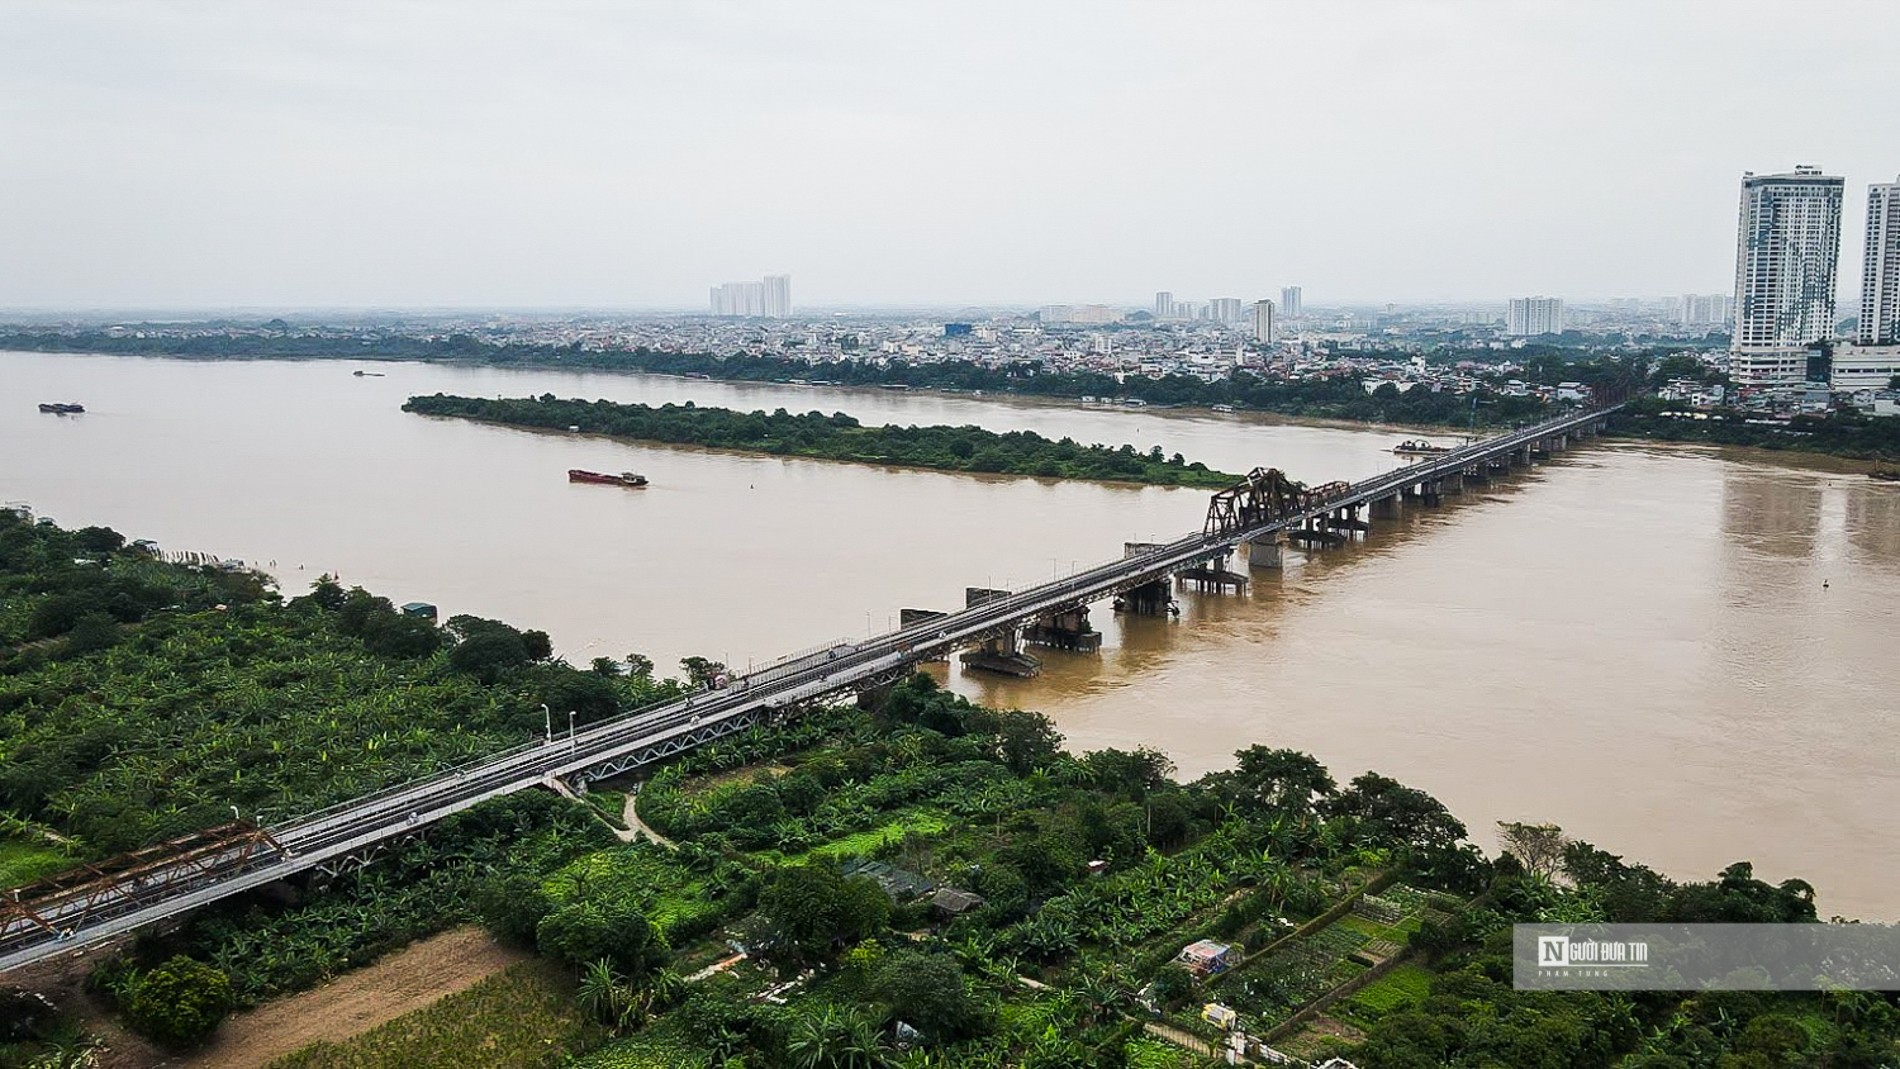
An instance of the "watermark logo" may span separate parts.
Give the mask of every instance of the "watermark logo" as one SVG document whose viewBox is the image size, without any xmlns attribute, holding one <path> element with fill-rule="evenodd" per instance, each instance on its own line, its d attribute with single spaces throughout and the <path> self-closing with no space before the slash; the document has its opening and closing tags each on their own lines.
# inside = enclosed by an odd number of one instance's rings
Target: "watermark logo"
<svg viewBox="0 0 1900 1069">
<path fill-rule="evenodd" d="M 1531 990 L 1900 990 L 1900 927 L 1872 923 L 1704 924 L 1526 923 L 1513 926 L 1513 977 L 1516 988 Z"/>
<path fill-rule="evenodd" d="M 1568 935 L 1538 935 L 1537 940 L 1537 965 L 1541 968 L 1608 967 L 1637 968 L 1645 967 L 1649 961 L 1649 946 L 1647 941 L 1623 940 L 1576 939 Z"/>
</svg>

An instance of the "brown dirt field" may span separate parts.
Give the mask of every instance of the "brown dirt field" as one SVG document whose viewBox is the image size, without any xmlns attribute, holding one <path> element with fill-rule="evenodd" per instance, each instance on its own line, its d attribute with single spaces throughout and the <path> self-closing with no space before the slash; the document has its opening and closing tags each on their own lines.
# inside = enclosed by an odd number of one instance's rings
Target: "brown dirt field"
<svg viewBox="0 0 1900 1069">
<path fill-rule="evenodd" d="M 255 1069 L 318 1041 L 346 1039 L 453 994 L 526 958 L 527 954 L 498 945 L 479 927 L 463 927 L 420 941 L 367 967 L 347 974 L 319 988 L 272 1002 L 226 1020 L 210 1047 L 183 1060 L 164 1063 L 186 1069 Z"/>
</svg>

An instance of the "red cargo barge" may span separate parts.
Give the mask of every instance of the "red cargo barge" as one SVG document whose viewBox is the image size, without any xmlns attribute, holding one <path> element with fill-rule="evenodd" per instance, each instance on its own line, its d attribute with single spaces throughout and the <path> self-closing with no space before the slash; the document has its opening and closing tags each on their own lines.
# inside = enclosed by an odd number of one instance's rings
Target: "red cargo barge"
<svg viewBox="0 0 1900 1069">
<path fill-rule="evenodd" d="M 636 488 L 645 487 L 649 480 L 643 475 L 632 472 L 625 472 L 618 474 L 601 473 L 580 469 L 570 469 L 568 475 L 570 482 L 605 484 Z"/>
</svg>

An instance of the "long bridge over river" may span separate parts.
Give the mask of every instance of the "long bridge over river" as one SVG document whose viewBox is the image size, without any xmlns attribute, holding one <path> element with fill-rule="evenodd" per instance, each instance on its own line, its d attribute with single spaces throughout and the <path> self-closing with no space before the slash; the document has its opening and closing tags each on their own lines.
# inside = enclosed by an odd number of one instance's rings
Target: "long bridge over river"
<svg viewBox="0 0 1900 1069">
<path fill-rule="evenodd" d="M 1129 544 L 1123 558 L 1019 592 L 970 589 L 965 609 L 952 612 L 906 611 L 904 627 L 872 639 L 835 642 L 750 671 L 720 687 L 526 744 L 420 781 L 398 785 L 268 830 L 239 821 L 20 888 L 0 900 L 0 973 L 179 917 L 199 907 L 264 885 L 313 872 L 331 875 L 368 863 L 380 849 L 487 799 L 540 785 L 567 789 L 642 767 L 826 700 L 889 686 L 919 665 L 963 649 L 966 664 L 1028 674 L 1036 664 L 1018 645 L 1023 638 L 1082 649 L 1093 648 L 1086 607 L 1110 598 L 1134 611 L 1167 611 L 1175 579 L 1223 588 L 1246 580 L 1223 564 L 1244 541 L 1253 567 L 1278 567 L 1284 543 L 1335 544 L 1412 501 L 1431 505 L 1471 480 L 1498 476 L 1599 431 L 1614 407 L 1581 411 L 1441 453 L 1359 482 L 1304 488 L 1277 471 L 1257 469 L 1233 488 L 1214 494 L 1202 531 L 1165 544 Z"/>
</svg>

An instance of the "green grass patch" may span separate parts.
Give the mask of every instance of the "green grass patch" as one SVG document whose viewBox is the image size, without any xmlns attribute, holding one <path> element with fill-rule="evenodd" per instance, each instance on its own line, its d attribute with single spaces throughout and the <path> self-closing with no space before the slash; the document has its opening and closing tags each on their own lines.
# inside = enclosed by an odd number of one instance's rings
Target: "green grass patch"
<svg viewBox="0 0 1900 1069">
<path fill-rule="evenodd" d="M 1193 1069 L 1210 1064 L 1208 1060 L 1161 1040 L 1145 1037 L 1131 1040 L 1126 1047 L 1128 1069 Z"/>
<path fill-rule="evenodd" d="M 1366 936 L 1368 940 L 1388 940 L 1402 944 L 1406 937 L 1402 926 L 1383 924 L 1370 918 L 1354 913 L 1350 913 L 1335 922 L 1334 926 Z"/>
<path fill-rule="evenodd" d="M 906 813 L 877 827 L 858 832 L 820 845 L 807 852 L 804 856 L 836 859 L 854 856 L 866 856 L 885 843 L 899 843 L 908 835 L 928 836 L 941 834 L 949 828 L 949 821 L 943 814 L 925 810 Z"/>
<path fill-rule="evenodd" d="M 271 1063 L 272 1069 L 464 1069 L 476 1065 L 498 1069 L 537 1069 L 562 1065 L 572 1053 L 595 1045 L 602 1037 L 599 1028 L 583 1018 L 574 1005 L 572 983 L 560 969 L 544 961 L 524 962 L 434 1004 L 343 1042 L 321 1042 Z"/>
<path fill-rule="evenodd" d="M 666 1020 L 643 1032 L 616 1042 L 572 1063 L 572 1069 L 704 1069 L 708 1064 L 705 1054 L 685 1037 L 675 1021 Z"/>
<path fill-rule="evenodd" d="M 1407 961 L 1397 966 L 1353 995 L 1350 1001 L 1355 1009 L 1365 1009 L 1377 1014 L 1387 1013 L 1397 1008 L 1421 1001 L 1429 994 L 1432 974 L 1426 967 Z"/>
<path fill-rule="evenodd" d="M 49 841 L 31 842 L 15 838 L 0 838 L 0 890 L 16 888 L 71 867 L 74 859 L 57 845 Z"/>
</svg>

